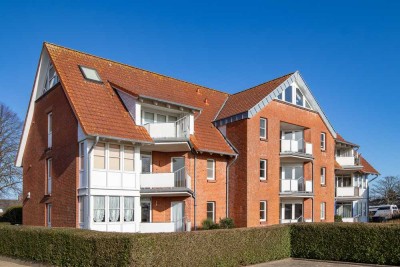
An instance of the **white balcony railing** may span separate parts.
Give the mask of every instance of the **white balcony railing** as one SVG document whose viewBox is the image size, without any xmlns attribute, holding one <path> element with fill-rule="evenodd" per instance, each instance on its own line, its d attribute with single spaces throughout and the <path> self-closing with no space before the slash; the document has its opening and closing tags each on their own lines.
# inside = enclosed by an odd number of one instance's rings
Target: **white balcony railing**
<svg viewBox="0 0 400 267">
<path fill-rule="evenodd" d="M 184 167 L 174 172 L 168 173 L 145 173 L 141 174 L 140 181 L 141 188 L 172 188 L 176 187 L 180 188 L 184 187 L 185 188 L 191 188 L 191 183 L 190 176 L 187 175 Z"/>
<path fill-rule="evenodd" d="M 296 179 L 281 179 L 280 182 L 280 192 L 283 193 L 297 193 L 295 192 L 302 193 L 306 193 L 304 192 L 312 193 L 313 191 L 312 180 L 306 180 L 305 182 L 303 177 Z"/>
<path fill-rule="evenodd" d="M 336 196 L 339 197 L 356 197 L 360 196 L 360 189 L 359 187 L 355 187 L 351 186 L 352 187 L 337 187 L 336 190 Z"/>
<path fill-rule="evenodd" d="M 175 122 L 155 123 L 148 123 L 143 126 L 147 129 L 147 130 L 152 138 L 189 138 L 190 128 L 190 120 L 189 116 L 184 116 L 186 117 L 181 118 Z"/>
<path fill-rule="evenodd" d="M 338 156 L 337 155 L 336 160 L 341 166 L 351 166 L 355 165 L 355 157 L 353 156 L 344 157 L 342 156 Z"/>
<path fill-rule="evenodd" d="M 177 232 L 190 231 L 191 229 L 191 223 L 187 221 L 185 217 L 177 221 L 167 222 L 161 222 L 141 223 L 140 226 L 140 232 L 143 233 L 151 233 L 172 232 Z"/>
<path fill-rule="evenodd" d="M 312 144 L 310 143 L 305 142 L 303 139 L 297 140 L 295 140 L 281 139 L 281 152 L 286 153 L 302 153 L 312 155 Z"/>
</svg>

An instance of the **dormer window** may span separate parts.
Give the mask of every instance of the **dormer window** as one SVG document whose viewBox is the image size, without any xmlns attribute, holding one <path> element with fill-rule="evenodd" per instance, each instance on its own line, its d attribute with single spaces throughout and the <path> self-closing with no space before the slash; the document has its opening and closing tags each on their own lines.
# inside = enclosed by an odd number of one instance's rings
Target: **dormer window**
<svg viewBox="0 0 400 267">
<path fill-rule="evenodd" d="M 50 89 L 55 85 L 57 84 L 59 80 L 56 72 L 52 63 L 50 63 L 46 74 L 46 77 L 44 85 L 43 92 L 44 93 Z"/>
<path fill-rule="evenodd" d="M 102 82 L 102 81 L 98 73 L 95 69 L 87 67 L 81 66 L 79 66 L 80 69 L 85 79 L 92 81 L 98 82 Z"/>
<path fill-rule="evenodd" d="M 298 86 L 294 84 L 288 87 L 277 96 L 277 99 L 293 104 L 299 106 L 309 109 L 312 109 L 310 104 L 306 97 L 304 95 L 301 89 L 297 87 Z"/>
</svg>

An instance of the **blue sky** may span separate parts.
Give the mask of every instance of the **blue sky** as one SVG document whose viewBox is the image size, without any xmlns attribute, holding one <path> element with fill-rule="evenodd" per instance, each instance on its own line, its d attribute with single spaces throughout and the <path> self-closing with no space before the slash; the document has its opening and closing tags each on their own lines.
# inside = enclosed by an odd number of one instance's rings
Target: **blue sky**
<svg viewBox="0 0 400 267">
<path fill-rule="evenodd" d="M 361 153 L 384 175 L 400 175 L 399 162 L 400 143 L 396 132 L 400 130 L 400 90 L 396 81 L 399 73 L 400 49 L 400 1 L 365 1 L 302 1 L 244 1 L 240 3 L 232 1 L 167 1 L 163 2 L 145 1 L 35 1 L 0 1 L 0 101 L 10 106 L 23 120 L 27 107 L 42 43 L 46 41 L 83 51 L 220 90 L 233 93 L 296 70 L 301 72 L 335 129 L 347 139 L 361 145 Z"/>
</svg>

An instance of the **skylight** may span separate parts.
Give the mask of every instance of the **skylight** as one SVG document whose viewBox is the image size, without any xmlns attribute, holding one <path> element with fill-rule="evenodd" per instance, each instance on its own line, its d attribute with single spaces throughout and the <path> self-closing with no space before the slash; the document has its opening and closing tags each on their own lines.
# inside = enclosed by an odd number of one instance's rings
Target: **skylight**
<svg viewBox="0 0 400 267">
<path fill-rule="evenodd" d="M 85 78 L 85 79 L 98 82 L 102 82 L 102 81 L 98 73 L 95 69 L 89 68 L 90 67 L 79 66 L 80 69 L 82 73 Z"/>
</svg>

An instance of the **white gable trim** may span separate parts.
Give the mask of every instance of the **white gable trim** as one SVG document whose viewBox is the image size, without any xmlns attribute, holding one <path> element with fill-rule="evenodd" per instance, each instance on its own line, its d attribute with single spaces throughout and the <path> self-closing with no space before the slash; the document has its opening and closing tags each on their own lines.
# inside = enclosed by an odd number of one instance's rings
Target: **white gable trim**
<svg viewBox="0 0 400 267">
<path fill-rule="evenodd" d="M 41 81 L 39 78 L 42 74 L 47 68 L 49 57 L 47 51 L 43 48 L 40 57 L 37 69 L 33 87 L 28 108 L 22 133 L 17 156 L 15 164 L 18 167 L 22 167 L 22 162 L 26 144 L 31 125 L 34 112 L 35 102 L 38 96 L 38 92 L 39 84 Z"/>
<path fill-rule="evenodd" d="M 301 76 L 299 71 L 297 71 L 293 74 L 286 80 L 257 104 L 248 111 L 248 119 L 254 116 L 270 102 L 274 99 L 288 87 L 294 83 L 298 85 L 314 111 L 318 112 L 324 122 L 334 138 L 336 138 L 336 133 L 333 127 L 327 118 L 316 100 L 313 95 L 310 89 L 305 82 Z"/>
</svg>

